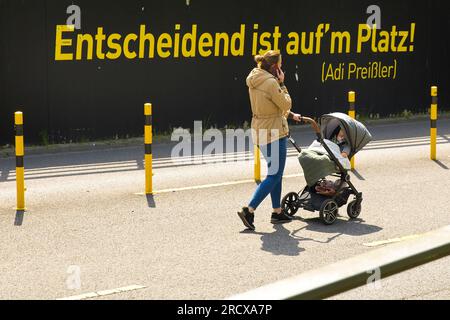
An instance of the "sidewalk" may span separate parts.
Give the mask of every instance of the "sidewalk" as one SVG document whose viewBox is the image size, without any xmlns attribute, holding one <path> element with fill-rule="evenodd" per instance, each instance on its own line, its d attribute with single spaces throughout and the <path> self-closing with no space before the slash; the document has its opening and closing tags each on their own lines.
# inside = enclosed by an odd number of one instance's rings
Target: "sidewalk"
<svg viewBox="0 0 450 320">
<path fill-rule="evenodd" d="M 135 138 L 112 140 L 101 140 L 81 143 L 65 144 L 59 144 L 43 146 L 26 146 L 26 155 L 43 154 L 53 154 L 71 152 L 94 151 L 98 151 L 111 149 L 143 146 L 144 142 L 143 137 L 133 137 Z M 409 119 L 401 118 L 383 119 L 365 120 L 362 122 L 372 129 L 382 125 L 391 124 L 416 123 L 424 123 L 429 121 L 428 116 L 414 116 Z M 154 146 L 161 145 L 173 145 L 177 142 L 172 142 L 170 136 L 166 135 L 156 135 L 154 138 Z M 14 157 L 14 146 L 0 146 L 0 158 Z M 291 124 L 290 129 L 292 134 L 309 132 L 311 129 L 309 125 L 295 125 Z M 439 116 L 441 121 L 450 119 L 450 113 L 446 113 Z M 438 133 L 439 131 L 439 119 L 438 121 Z"/>
</svg>

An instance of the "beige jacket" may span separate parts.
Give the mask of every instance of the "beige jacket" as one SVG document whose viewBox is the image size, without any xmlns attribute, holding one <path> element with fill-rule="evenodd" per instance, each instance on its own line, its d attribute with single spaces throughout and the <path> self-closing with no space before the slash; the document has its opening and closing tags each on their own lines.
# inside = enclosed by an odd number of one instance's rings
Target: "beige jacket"
<svg viewBox="0 0 450 320">
<path fill-rule="evenodd" d="M 287 89 L 285 86 L 281 87 L 277 79 L 270 73 L 260 68 L 256 68 L 251 71 L 246 81 L 249 88 L 250 100 L 253 114 L 252 125 L 252 131 L 253 141 L 259 145 L 265 145 L 289 135 L 289 129 L 287 119 L 292 105 L 292 101 Z"/>
</svg>

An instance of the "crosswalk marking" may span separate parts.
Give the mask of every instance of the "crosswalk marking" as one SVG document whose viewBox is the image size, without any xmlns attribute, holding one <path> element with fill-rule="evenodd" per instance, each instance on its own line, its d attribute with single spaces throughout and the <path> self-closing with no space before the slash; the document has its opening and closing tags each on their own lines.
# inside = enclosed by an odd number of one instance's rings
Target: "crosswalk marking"
<svg viewBox="0 0 450 320">
<path fill-rule="evenodd" d="M 25 174 L 25 178 L 30 179 L 38 179 L 72 175 L 111 173 L 118 172 L 143 170 L 143 160 L 138 159 L 134 160 L 73 165 L 54 166 L 50 167 L 26 169 Z M 173 158 L 168 157 L 155 159 L 153 162 L 153 168 L 156 169 L 180 166 L 202 165 L 206 164 L 233 163 L 247 161 L 253 161 L 253 153 L 248 151 L 203 156 L 202 155 L 196 156 Z M 370 151 L 384 148 L 405 147 L 410 146 L 425 145 L 429 143 L 429 137 L 414 137 L 410 138 L 400 139 L 376 140 L 368 144 L 364 150 Z M 450 143 L 450 138 L 447 136 L 442 136 L 438 138 L 438 144 Z M 288 157 L 295 157 L 299 154 L 296 149 L 292 147 L 288 149 Z M 15 180 L 15 169 L 8 172 L 6 181 L 11 181 Z M 301 146 L 302 150 L 308 146 Z"/>
</svg>

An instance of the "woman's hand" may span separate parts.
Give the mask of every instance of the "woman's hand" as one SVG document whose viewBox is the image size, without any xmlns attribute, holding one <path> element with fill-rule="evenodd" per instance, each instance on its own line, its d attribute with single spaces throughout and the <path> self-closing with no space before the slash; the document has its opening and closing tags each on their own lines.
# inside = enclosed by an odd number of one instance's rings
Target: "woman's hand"
<svg viewBox="0 0 450 320">
<path fill-rule="evenodd" d="M 292 113 L 291 112 L 291 116 L 294 121 L 298 122 L 302 122 L 302 116 L 300 114 Z"/>
<path fill-rule="evenodd" d="M 276 71 L 278 80 L 280 84 L 284 83 L 285 78 L 285 74 L 284 73 L 281 69 L 282 68 L 278 68 Z"/>
</svg>

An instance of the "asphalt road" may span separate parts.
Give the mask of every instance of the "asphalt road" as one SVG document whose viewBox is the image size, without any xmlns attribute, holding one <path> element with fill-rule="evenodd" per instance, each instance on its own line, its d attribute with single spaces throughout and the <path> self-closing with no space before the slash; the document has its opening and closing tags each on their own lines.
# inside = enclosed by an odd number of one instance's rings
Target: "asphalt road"
<svg viewBox="0 0 450 320">
<path fill-rule="evenodd" d="M 255 232 L 246 232 L 236 214 L 237 210 L 248 202 L 254 190 L 252 161 L 221 162 L 198 165 L 172 163 L 168 157 L 173 144 L 155 146 L 155 166 L 154 187 L 158 191 L 152 199 L 136 194 L 143 191 L 143 177 L 142 146 L 106 150 L 30 156 L 26 158 L 27 178 L 27 212 L 23 215 L 15 212 L 14 158 L 0 159 L 0 249 L 2 256 L 0 263 L 0 299 L 54 299 L 137 285 L 145 287 L 120 293 L 104 292 L 97 299 L 220 299 L 372 250 L 369 243 L 424 233 L 450 224 L 450 120 L 441 120 L 439 124 L 438 162 L 429 161 L 428 121 L 369 127 L 376 139 L 356 157 L 357 172 L 353 174 L 354 183 L 364 194 L 363 213 L 357 221 L 348 221 L 343 209 L 341 218 L 332 226 L 323 226 L 314 213 L 302 213 L 289 225 L 275 226 L 270 224 L 270 201 L 266 201 L 257 211 Z M 381 289 L 360 288 L 333 298 L 338 299 L 450 299 L 449 259 L 443 259 L 384 280 Z M 283 193 L 300 190 L 305 184 L 295 151 L 290 150 Z M 76 290 L 68 289 L 67 278 L 73 279 L 69 266 L 77 266 L 82 286 Z M 309 145 L 314 137 L 310 130 L 301 129 L 293 135 L 301 146 Z"/>
</svg>

